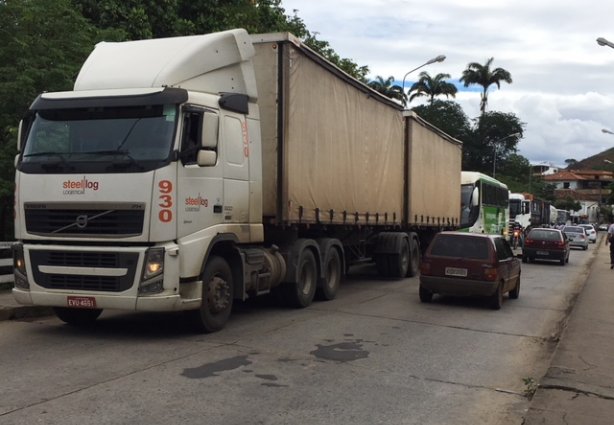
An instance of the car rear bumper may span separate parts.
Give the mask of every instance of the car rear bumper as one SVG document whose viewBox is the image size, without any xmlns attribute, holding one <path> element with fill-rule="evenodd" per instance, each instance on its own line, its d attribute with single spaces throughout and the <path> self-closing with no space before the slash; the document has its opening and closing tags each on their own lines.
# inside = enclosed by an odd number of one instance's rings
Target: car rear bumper
<svg viewBox="0 0 614 425">
<path fill-rule="evenodd" d="M 483 281 L 473 280 L 455 277 L 426 276 L 422 275 L 420 277 L 420 285 L 425 288 L 434 293 L 456 296 L 489 296 L 493 294 L 497 287 L 497 282 Z"/>
<path fill-rule="evenodd" d="M 589 244 L 588 240 L 584 240 L 586 241 L 570 241 L 569 243 L 570 247 L 576 247 L 587 248 Z"/>
<path fill-rule="evenodd" d="M 560 260 L 565 258 L 565 251 L 557 250 L 549 250 L 530 248 L 523 248 L 523 257 L 542 259 Z"/>
</svg>

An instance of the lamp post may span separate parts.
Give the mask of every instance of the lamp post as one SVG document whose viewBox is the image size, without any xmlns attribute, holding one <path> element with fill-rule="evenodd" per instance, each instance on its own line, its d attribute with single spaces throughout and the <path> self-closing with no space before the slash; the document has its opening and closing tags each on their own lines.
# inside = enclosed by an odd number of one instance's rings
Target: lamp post
<svg viewBox="0 0 614 425">
<path fill-rule="evenodd" d="M 602 37 L 600 37 L 596 39 L 597 43 L 601 46 L 607 46 L 613 48 L 614 48 L 614 43 Z"/>
<path fill-rule="evenodd" d="M 438 55 L 438 56 L 429 60 L 423 64 L 407 72 L 404 76 L 402 82 L 402 92 L 404 95 L 404 89 L 406 77 L 411 73 L 427 65 L 437 62 L 442 62 L 446 59 L 446 55 Z"/>
<path fill-rule="evenodd" d="M 509 138 L 514 137 L 520 137 L 521 133 L 517 132 L 504 137 L 493 142 L 493 171 L 492 175 L 494 179 L 496 176 L 496 162 L 497 144 Z"/>
</svg>

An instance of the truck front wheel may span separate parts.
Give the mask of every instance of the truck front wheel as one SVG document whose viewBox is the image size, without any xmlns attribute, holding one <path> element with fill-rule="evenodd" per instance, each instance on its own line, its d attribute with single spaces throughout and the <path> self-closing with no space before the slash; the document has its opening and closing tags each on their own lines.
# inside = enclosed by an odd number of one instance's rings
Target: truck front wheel
<svg viewBox="0 0 614 425">
<path fill-rule="evenodd" d="M 60 307 L 54 307 L 53 310 L 57 317 L 64 322 L 71 325 L 85 325 L 93 323 L 100 315 L 102 313 L 102 309 L 80 309 Z"/>
<path fill-rule="evenodd" d="M 188 312 L 192 323 L 198 332 L 202 332 L 209 333 L 217 331 L 224 327 L 231 313 L 234 295 L 232 274 L 228 264 L 223 258 L 216 256 L 212 256 L 208 261 L 203 272 L 202 279 L 202 301 L 199 309 Z"/>
</svg>

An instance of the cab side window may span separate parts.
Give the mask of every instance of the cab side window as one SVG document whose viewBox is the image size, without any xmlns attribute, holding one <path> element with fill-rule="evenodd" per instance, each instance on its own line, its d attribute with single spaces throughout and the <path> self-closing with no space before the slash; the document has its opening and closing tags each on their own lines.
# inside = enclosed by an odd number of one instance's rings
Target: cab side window
<svg viewBox="0 0 614 425">
<path fill-rule="evenodd" d="M 183 119 L 182 140 L 181 144 L 180 157 L 182 164 L 186 165 L 189 164 L 195 164 L 197 159 L 197 154 L 201 147 L 200 144 L 202 131 L 203 113 L 201 112 L 189 111 L 184 113 Z"/>
</svg>

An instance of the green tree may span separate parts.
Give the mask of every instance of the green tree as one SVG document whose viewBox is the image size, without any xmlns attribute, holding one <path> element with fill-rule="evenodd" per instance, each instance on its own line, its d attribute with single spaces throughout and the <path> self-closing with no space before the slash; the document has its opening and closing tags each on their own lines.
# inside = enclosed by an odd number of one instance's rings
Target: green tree
<svg viewBox="0 0 614 425">
<path fill-rule="evenodd" d="M 395 80 L 393 76 L 389 76 L 385 81 L 382 76 L 376 76 L 375 80 L 370 81 L 368 84 L 370 87 L 382 94 L 392 99 L 399 100 L 404 106 L 406 105 L 407 97 L 403 91 L 402 87 L 398 85 L 393 84 Z"/>
<path fill-rule="evenodd" d="M 457 91 L 457 89 L 455 85 L 445 80 L 450 78 L 450 74 L 444 73 L 440 73 L 432 77 L 425 70 L 419 74 L 419 79 L 411 87 L 409 91 L 410 96 L 409 98 L 409 102 L 418 97 L 425 96 L 429 97 L 429 103 L 432 104 L 437 96 L 443 96 L 455 98 Z"/>
<path fill-rule="evenodd" d="M 412 108 L 413 111 L 426 121 L 453 137 L 463 142 L 467 140 L 472 133 L 471 122 L 459 104 L 453 101 L 434 100 L 434 102 Z"/>
<path fill-rule="evenodd" d="M 476 62 L 469 63 L 463 72 L 460 80 L 466 88 L 470 85 L 480 85 L 483 89 L 481 96 L 480 109 L 482 114 L 484 114 L 488 100 L 488 88 L 494 84 L 499 88 L 501 81 L 512 83 L 512 78 L 510 72 L 502 68 L 497 67 L 497 68 L 491 70 L 491 66 L 494 59 L 493 57 L 488 59 L 484 65 Z"/>
<path fill-rule="evenodd" d="M 463 169 L 483 172 L 488 174 L 492 174 L 494 160 L 498 164 L 503 164 L 509 155 L 516 152 L 518 143 L 522 138 L 524 124 L 520 120 L 515 114 L 493 111 L 482 114 L 474 122 L 473 132 L 464 146 L 463 153 Z"/>
<path fill-rule="evenodd" d="M 16 152 L 17 125 L 33 99 L 42 91 L 53 91 L 70 90 L 82 63 L 98 39 L 103 36 L 112 38 L 114 34 L 110 32 L 102 34 L 87 22 L 74 7 L 70 0 L 52 0 L 40 1 L 18 0 L 0 1 L 0 100 L 0 181 L 0 239 L 12 238 L 14 175 L 13 163 Z"/>
<path fill-rule="evenodd" d="M 558 209 L 562 209 L 570 211 L 579 211 L 582 207 L 580 203 L 570 197 L 566 197 L 565 199 L 559 199 L 554 202 L 555 207 Z"/>
</svg>

